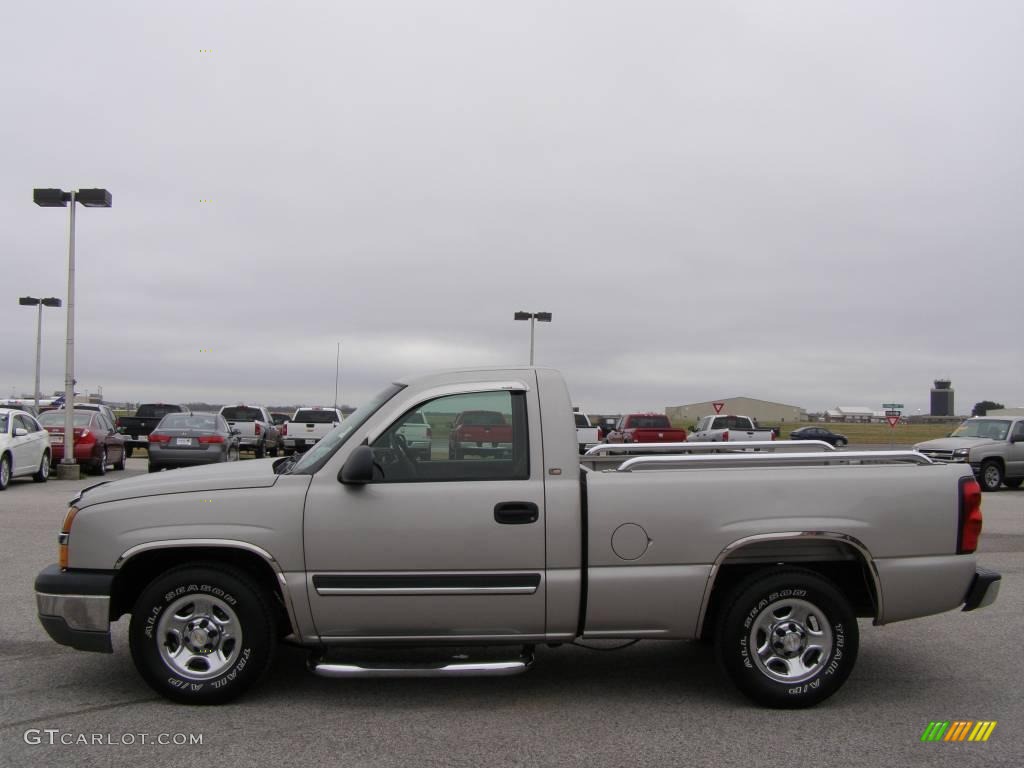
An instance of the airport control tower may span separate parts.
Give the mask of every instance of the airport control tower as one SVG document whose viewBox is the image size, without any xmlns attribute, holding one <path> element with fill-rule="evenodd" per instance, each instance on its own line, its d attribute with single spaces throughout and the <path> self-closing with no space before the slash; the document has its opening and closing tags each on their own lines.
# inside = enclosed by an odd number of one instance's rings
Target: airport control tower
<svg viewBox="0 0 1024 768">
<path fill-rule="evenodd" d="M 951 386 L 951 381 L 947 379 L 939 379 L 934 381 L 934 386 L 931 391 L 931 405 L 930 414 L 933 416 L 955 416 L 954 403 L 954 391 Z"/>
</svg>

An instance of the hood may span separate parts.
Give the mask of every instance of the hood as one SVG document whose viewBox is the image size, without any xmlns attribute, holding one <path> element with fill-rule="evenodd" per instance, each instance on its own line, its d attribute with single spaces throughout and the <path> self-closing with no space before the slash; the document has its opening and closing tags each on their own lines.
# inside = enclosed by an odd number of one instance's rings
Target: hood
<svg viewBox="0 0 1024 768">
<path fill-rule="evenodd" d="M 914 448 L 919 451 L 926 450 L 952 451 L 956 449 L 965 448 L 975 448 L 997 444 L 1000 442 L 984 438 L 946 437 L 915 444 Z"/>
<path fill-rule="evenodd" d="M 81 509 L 99 503 L 166 494 L 248 488 L 267 487 L 273 486 L 278 477 L 273 470 L 274 465 L 279 459 L 266 459 L 214 464 L 190 468 L 176 469 L 120 480 L 103 482 L 84 489 L 72 503 Z"/>
</svg>

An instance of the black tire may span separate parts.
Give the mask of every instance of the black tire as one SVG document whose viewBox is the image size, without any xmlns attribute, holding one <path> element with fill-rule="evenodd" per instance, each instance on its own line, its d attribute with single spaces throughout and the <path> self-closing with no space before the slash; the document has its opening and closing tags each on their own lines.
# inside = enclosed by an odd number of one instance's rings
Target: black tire
<svg viewBox="0 0 1024 768">
<path fill-rule="evenodd" d="M 126 469 L 127 451 L 123 446 L 120 460 L 114 465 L 114 469 L 119 471 L 123 471 Z"/>
<path fill-rule="evenodd" d="M 255 458 L 260 459 L 264 458 L 265 452 L 265 447 L 263 442 L 257 444 L 254 450 Z"/>
<path fill-rule="evenodd" d="M 982 463 L 980 472 L 979 481 L 982 490 L 986 492 L 994 492 L 999 491 L 1004 480 L 1003 468 L 999 462 L 994 460 L 987 460 Z"/>
<path fill-rule="evenodd" d="M 148 466 L 148 472 L 151 473 L 159 472 L 162 468 L 158 466 L 151 463 L 149 463 Z"/>
<path fill-rule="evenodd" d="M 276 649 L 275 615 L 267 595 L 255 585 L 245 572 L 223 564 L 198 562 L 174 568 L 159 576 L 145 588 L 134 606 L 129 631 L 131 655 L 138 671 L 149 686 L 168 699 L 185 704 L 222 704 L 235 698 L 260 679 L 269 667 Z M 207 604 L 188 602 L 199 597 Z M 197 652 L 192 652 L 199 641 L 204 643 Z"/>
<path fill-rule="evenodd" d="M 50 456 L 49 451 L 44 451 L 43 455 L 41 459 L 40 466 L 36 473 L 34 473 L 32 477 L 34 482 L 43 483 L 47 481 L 50 473 Z"/>
<path fill-rule="evenodd" d="M 131 458 L 134 450 L 133 446 L 125 446 L 125 453 L 127 458 Z"/>
<path fill-rule="evenodd" d="M 268 452 L 271 457 L 278 457 L 279 453 L 279 449 L 276 445 L 273 449 L 269 449 Z"/>
<path fill-rule="evenodd" d="M 1014 478 L 1012 479 L 1004 479 L 1003 481 L 1006 486 L 1011 489 L 1018 489 L 1024 481 L 1024 479 L 1020 478 Z"/>
<path fill-rule="evenodd" d="M 106 474 L 106 468 L 108 460 L 106 448 L 105 446 L 101 448 L 101 452 L 99 457 L 93 465 L 93 472 L 97 475 L 102 476 Z"/>
<path fill-rule="evenodd" d="M 12 464 L 10 455 L 4 454 L 0 459 L 0 491 L 4 490 L 8 487 L 11 477 L 11 468 Z"/>
<path fill-rule="evenodd" d="M 855 614 L 848 601 L 834 584 L 813 571 L 795 568 L 759 571 L 736 586 L 725 602 L 715 633 L 717 640 L 716 653 L 720 666 L 741 692 L 758 704 L 778 708 L 801 708 L 817 704 L 837 691 L 849 676 L 856 661 L 859 634 Z M 763 652 L 749 646 L 755 643 Z"/>
</svg>

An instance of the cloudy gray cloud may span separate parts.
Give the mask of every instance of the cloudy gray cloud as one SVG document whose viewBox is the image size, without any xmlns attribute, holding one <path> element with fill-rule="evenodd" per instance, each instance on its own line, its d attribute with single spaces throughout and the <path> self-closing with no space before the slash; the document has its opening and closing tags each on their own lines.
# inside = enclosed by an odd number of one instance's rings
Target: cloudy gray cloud
<svg viewBox="0 0 1024 768">
<path fill-rule="evenodd" d="M 32 388 L 34 316 L 15 302 L 19 294 L 65 295 L 67 226 L 60 212 L 31 205 L 33 186 L 108 186 L 115 208 L 81 211 L 78 221 L 78 380 L 110 398 L 329 402 L 333 397 L 336 342 L 342 341 L 342 400 L 357 402 L 397 375 L 441 367 L 524 363 L 528 353 L 528 325 L 511 321 L 515 309 L 552 311 L 554 323 L 537 327 L 537 363 L 563 369 L 576 399 L 592 410 L 622 411 L 746 394 L 816 408 L 897 400 L 925 409 L 932 378 L 952 377 L 961 412 L 983 397 L 1024 405 L 1024 356 L 1013 325 L 1020 296 L 1024 174 L 1023 7 L 1017 2 L 700 3 L 602 2 L 116 3 L 99 1 L 54 9 L 22 2 L 8 10 L 2 34 L 0 244 L 4 255 L 0 395 Z M 63 387 L 63 313 L 45 315 L 43 388 Z"/>
</svg>

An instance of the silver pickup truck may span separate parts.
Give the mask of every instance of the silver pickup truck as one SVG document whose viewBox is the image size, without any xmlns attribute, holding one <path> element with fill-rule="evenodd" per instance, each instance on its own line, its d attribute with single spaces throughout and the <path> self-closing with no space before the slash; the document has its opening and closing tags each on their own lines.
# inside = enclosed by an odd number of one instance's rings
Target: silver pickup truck
<svg viewBox="0 0 1024 768">
<path fill-rule="evenodd" d="M 137 670 L 153 689 L 180 703 L 228 702 L 261 677 L 281 640 L 309 648 L 311 671 L 329 677 L 508 675 L 530 668 L 535 644 L 556 645 L 590 639 L 704 640 L 715 644 L 722 669 L 741 691 L 760 704 L 779 707 L 811 706 L 835 692 L 851 673 L 858 652 L 858 617 L 884 624 L 961 608 L 971 611 L 995 601 L 1001 576 L 978 566 L 974 555 L 981 529 L 980 489 L 967 465 L 937 464 L 916 452 L 836 452 L 826 444 L 768 442 L 769 452 L 722 448 L 722 443 L 680 443 L 688 452 L 630 455 L 638 446 L 599 446 L 580 457 L 565 383 L 554 370 L 525 368 L 448 372 L 391 384 L 303 455 L 181 470 L 91 486 L 73 499 L 58 537 L 59 563 L 42 570 L 35 582 L 39 619 L 54 641 L 84 650 L 111 652 L 110 622 L 131 613 L 128 639 Z M 453 413 L 499 411 L 512 429 L 509 450 L 460 458 L 417 455 L 399 434 L 410 413 L 421 413 L 429 423 L 451 423 Z M 451 656 L 451 647 L 506 649 L 495 657 Z M 418 645 L 430 657 L 413 662 L 388 649 Z M 369 645 L 378 657 L 361 659 Z"/>
<path fill-rule="evenodd" d="M 963 422 L 947 437 L 916 444 L 915 449 L 935 460 L 968 464 L 976 475 L 984 491 L 997 492 L 1003 484 L 1012 489 L 1019 488 L 1024 480 L 1024 417 L 974 417 Z"/>
</svg>

